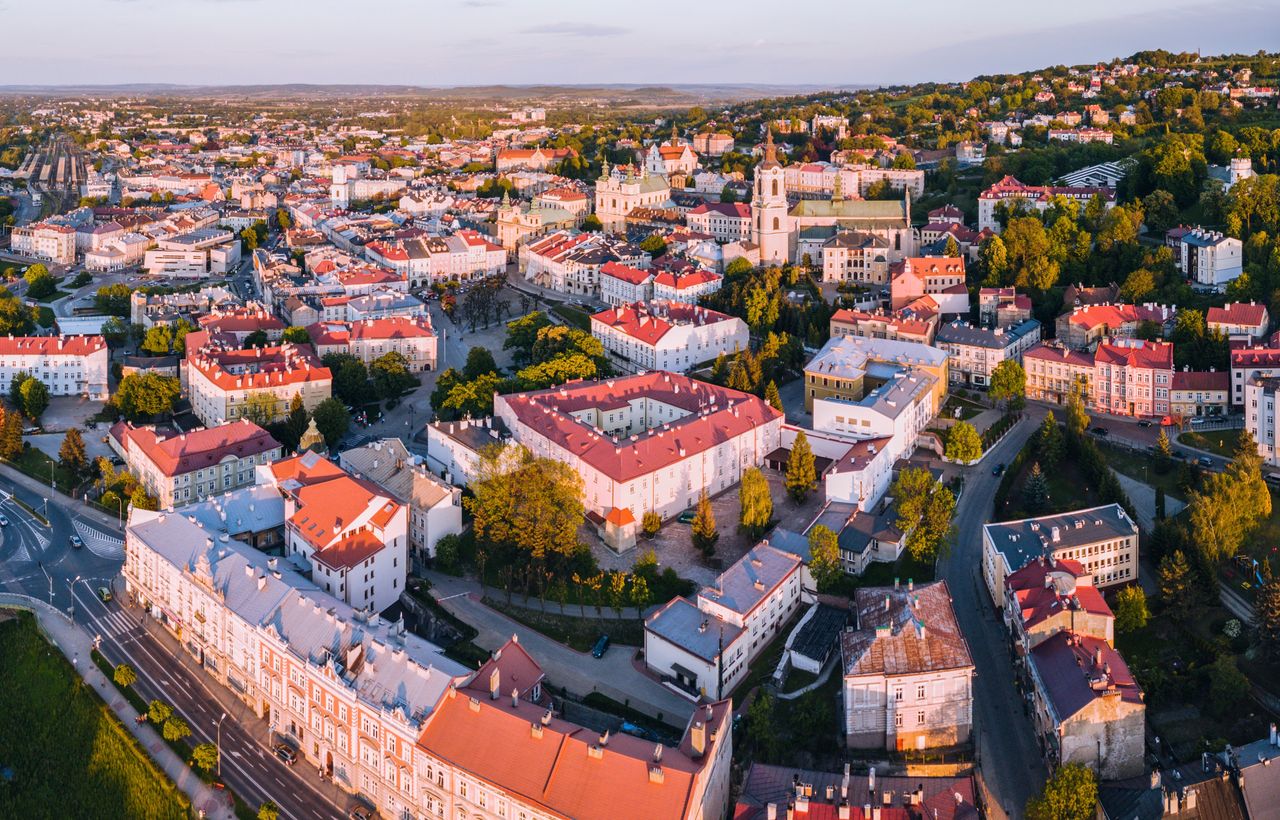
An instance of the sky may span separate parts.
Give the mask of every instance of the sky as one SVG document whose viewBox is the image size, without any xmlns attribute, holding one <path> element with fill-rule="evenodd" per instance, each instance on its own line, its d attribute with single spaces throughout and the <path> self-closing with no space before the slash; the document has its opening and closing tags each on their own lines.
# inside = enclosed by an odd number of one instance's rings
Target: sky
<svg viewBox="0 0 1280 820">
<path fill-rule="evenodd" d="M 95 84 L 164 82 L 182 84 L 379 83 L 436 86 L 499 84 L 714 83 L 814 84 L 829 87 L 963 80 L 984 73 L 1017 72 L 1057 64 L 1080 64 L 1157 48 L 1205 53 L 1250 53 L 1280 45 L 1280 0 L 1241 0 L 1230 5 L 1202 0 L 1073 0 L 1066 2 L 990 0 L 980 5 L 943 0 L 907 0 L 894 3 L 816 0 L 788 4 L 738 0 L 636 4 L 573 0 L 235 0 L 0 0 L 0 19 L 11 34 L 0 46 L 0 84 Z"/>
</svg>

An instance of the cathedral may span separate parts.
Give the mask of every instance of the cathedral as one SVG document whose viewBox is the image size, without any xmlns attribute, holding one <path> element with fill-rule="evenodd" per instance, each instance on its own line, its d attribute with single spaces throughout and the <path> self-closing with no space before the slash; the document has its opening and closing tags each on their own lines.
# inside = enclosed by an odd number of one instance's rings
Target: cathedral
<svg viewBox="0 0 1280 820">
<path fill-rule="evenodd" d="M 918 238 L 911 226 L 909 191 L 903 191 L 903 199 L 886 201 L 846 198 L 838 181 L 830 199 L 801 199 L 792 207 L 787 198 L 784 167 L 779 163 L 771 130 L 767 134 L 763 161 L 757 166 L 751 204 L 752 224 L 752 241 L 759 246 L 761 265 L 775 265 L 800 261 L 806 253 L 817 267 L 822 267 L 823 248 L 838 237 L 854 232 L 875 238 L 885 250 L 887 263 L 916 255 Z"/>
</svg>

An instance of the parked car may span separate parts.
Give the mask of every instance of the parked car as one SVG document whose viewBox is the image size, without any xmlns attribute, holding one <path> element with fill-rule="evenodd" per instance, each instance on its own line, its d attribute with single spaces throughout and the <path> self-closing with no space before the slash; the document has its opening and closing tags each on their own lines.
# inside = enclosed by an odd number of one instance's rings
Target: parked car
<svg viewBox="0 0 1280 820">
<path fill-rule="evenodd" d="M 992 475 L 995 476 L 1000 476 L 1004 473 L 1006 466 L 1004 463 L 999 463 L 993 468 Z"/>
<path fill-rule="evenodd" d="M 1153 426 L 1153 422 L 1146 419 L 1142 419 L 1137 422 L 1138 426 L 1144 428 L 1148 428 Z"/>
<path fill-rule="evenodd" d="M 283 762 L 287 765 L 292 765 L 296 762 L 297 756 L 297 752 L 290 746 L 280 742 L 273 747 L 274 754 Z"/>
<path fill-rule="evenodd" d="M 1204 468 L 1208 469 L 1212 469 L 1214 465 L 1212 459 L 1206 456 L 1202 456 L 1197 459 L 1198 465 Z"/>
<path fill-rule="evenodd" d="M 595 643 L 592 648 L 591 653 L 594 658 L 599 659 L 606 653 L 610 645 L 610 637 L 606 634 L 602 634 Z"/>
<path fill-rule="evenodd" d="M 692 509 L 687 509 L 680 514 L 677 518 L 677 522 L 684 524 L 691 524 L 694 520 L 696 516 L 696 511 Z"/>
<path fill-rule="evenodd" d="M 1099 426 L 1092 428 L 1093 433 L 1098 436 L 1104 436 L 1104 437 L 1109 435 L 1109 429 Z"/>
<path fill-rule="evenodd" d="M 349 820 L 374 820 L 377 816 L 374 810 L 362 805 L 356 805 L 349 810 L 348 815 Z"/>
<path fill-rule="evenodd" d="M 79 535 L 70 535 L 69 540 L 70 546 L 75 549 L 79 549 L 83 547 L 83 542 Z"/>
<path fill-rule="evenodd" d="M 97 592 L 100 599 L 103 603 L 109 603 L 112 599 L 112 594 L 108 587 L 103 586 L 98 588 Z"/>
<path fill-rule="evenodd" d="M 1207 423 L 1208 419 L 1201 417 L 1196 417 L 1191 419 L 1190 423 L 1192 427 L 1198 427 L 1203 425 Z"/>
</svg>

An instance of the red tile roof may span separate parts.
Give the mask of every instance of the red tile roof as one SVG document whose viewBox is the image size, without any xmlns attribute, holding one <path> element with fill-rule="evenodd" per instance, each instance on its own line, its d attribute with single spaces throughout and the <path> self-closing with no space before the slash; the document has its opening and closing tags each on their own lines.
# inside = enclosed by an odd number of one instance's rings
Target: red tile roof
<svg viewBox="0 0 1280 820">
<path fill-rule="evenodd" d="M 161 473 L 171 477 L 216 465 L 228 457 L 247 458 L 281 447 L 270 433 L 247 419 L 215 427 L 196 430 L 187 433 L 162 437 L 152 428 L 131 426 L 121 423 L 112 428 L 112 434 L 128 451 L 135 448 L 154 464 Z"/>
<path fill-rule="evenodd" d="M 1074 309 L 1068 316 L 1068 322 L 1073 325 L 1091 329 L 1104 325 L 1113 328 L 1145 321 L 1152 321 L 1160 324 L 1172 318 L 1174 314 L 1173 308 L 1155 305 L 1107 304 L 1095 304 Z"/>
<path fill-rule="evenodd" d="M 1084 367 L 1093 367 L 1093 357 L 1088 353 L 1068 348 L 1055 344 L 1047 344 L 1042 342 L 1031 348 L 1023 354 L 1024 360 L 1028 357 L 1053 362 L 1057 362 Z"/>
<path fill-rule="evenodd" d="M 703 285 L 721 279 L 720 275 L 710 271 L 699 269 L 691 272 L 679 275 L 666 271 L 661 272 L 655 277 L 654 284 L 681 290 Z"/>
<path fill-rule="evenodd" d="M 635 268 L 615 262 L 606 262 L 600 269 L 600 276 L 608 276 L 633 285 L 640 285 L 647 281 L 653 274 L 648 271 Z"/>
<path fill-rule="evenodd" d="M 1097 588 L 1092 585 L 1092 576 L 1079 562 L 1068 559 L 1031 560 L 1032 561 L 1006 578 L 1006 586 L 1017 599 L 1024 627 L 1031 627 L 1073 607 L 1078 611 L 1110 617 L 1114 615 Z"/>
<path fill-rule="evenodd" d="M 599 382 L 579 382 L 552 389 L 497 397 L 496 402 L 507 404 L 517 420 L 615 481 L 626 481 L 675 464 L 758 427 L 782 419 L 782 414 L 759 398 L 745 393 L 704 383 L 682 375 L 663 372 L 653 372 Z M 651 399 L 680 409 L 688 415 L 633 437 L 615 440 L 569 414 L 591 408 L 604 410 L 627 406 L 630 400 Z"/>
<path fill-rule="evenodd" d="M 1230 303 L 1223 307 L 1210 307 L 1207 313 L 1206 320 L 1209 325 L 1218 324 L 1251 326 L 1255 327 L 1264 326 L 1267 320 L 1267 311 L 1265 306 L 1252 303 Z"/>
<path fill-rule="evenodd" d="M 689 324 L 708 325 L 730 320 L 734 317 L 699 306 L 665 300 L 657 300 L 648 304 L 639 302 L 605 310 L 592 316 L 592 321 L 621 332 L 646 345 L 654 345 L 674 327 Z"/>
<path fill-rule="evenodd" d="M 1230 371 L 1175 371 L 1172 382 L 1172 390 L 1227 391 L 1230 387 Z"/>
<path fill-rule="evenodd" d="M 425 315 L 414 317 L 391 317 L 358 321 L 351 325 L 350 334 L 352 340 L 369 339 L 394 339 L 431 337 L 435 335 L 429 317 Z"/>
<path fill-rule="evenodd" d="M 1134 340 L 1118 340 L 1114 342 L 1103 342 L 1099 344 L 1094 357 L 1095 363 L 1100 363 L 1150 369 L 1171 370 L 1173 366 L 1173 344 L 1166 342 L 1157 342 L 1132 339 Z"/>
<path fill-rule="evenodd" d="M 85 356 L 107 348 L 103 336 L 87 335 L 74 336 L 52 336 L 28 337 L 0 336 L 0 355 L 42 355 Z"/>
</svg>

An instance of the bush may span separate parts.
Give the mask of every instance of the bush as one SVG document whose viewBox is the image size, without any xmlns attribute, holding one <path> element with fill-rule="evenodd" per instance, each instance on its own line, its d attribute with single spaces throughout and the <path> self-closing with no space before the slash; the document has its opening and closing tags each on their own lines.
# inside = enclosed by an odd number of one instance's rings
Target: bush
<svg viewBox="0 0 1280 820">
<path fill-rule="evenodd" d="M 662 524 L 661 518 L 655 511 L 646 511 L 643 516 L 642 523 L 642 534 L 647 538 L 652 538 L 656 536 L 660 529 Z"/>
</svg>

